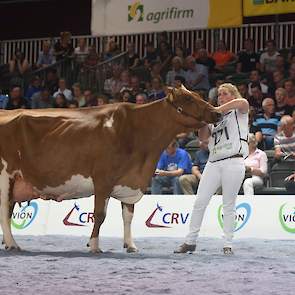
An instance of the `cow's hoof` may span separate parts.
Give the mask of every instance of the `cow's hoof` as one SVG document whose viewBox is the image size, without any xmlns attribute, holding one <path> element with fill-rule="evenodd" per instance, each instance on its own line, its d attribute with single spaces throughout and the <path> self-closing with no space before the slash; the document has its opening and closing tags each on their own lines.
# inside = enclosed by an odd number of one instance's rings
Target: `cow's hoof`
<svg viewBox="0 0 295 295">
<path fill-rule="evenodd" d="M 135 247 L 127 247 L 127 248 L 126 252 L 129 253 L 137 253 L 138 251 L 139 250 Z"/>
<path fill-rule="evenodd" d="M 90 253 L 95 254 L 101 254 L 104 252 L 99 248 L 97 249 L 92 249 L 91 248 Z"/>
<path fill-rule="evenodd" d="M 16 245 L 11 245 L 13 246 L 5 246 L 5 250 L 9 251 L 13 251 L 16 252 L 21 251 L 21 248 L 20 247 Z"/>
<path fill-rule="evenodd" d="M 126 243 L 125 242 L 123 246 L 124 250 L 126 248 L 128 248 L 128 244 Z"/>
</svg>

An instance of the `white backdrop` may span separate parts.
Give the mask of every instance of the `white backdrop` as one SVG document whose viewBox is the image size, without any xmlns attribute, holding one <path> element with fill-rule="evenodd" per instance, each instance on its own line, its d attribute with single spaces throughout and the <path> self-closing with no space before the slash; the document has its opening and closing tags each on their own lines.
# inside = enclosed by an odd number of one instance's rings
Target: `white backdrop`
<svg viewBox="0 0 295 295">
<path fill-rule="evenodd" d="M 90 235 L 93 223 L 93 197 L 85 199 L 71 200 L 58 203 L 53 201 L 33 200 L 28 207 L 24 202 L 22 207 L 16 206 L 13 215 L 13 233 L 24 235 L 56 234 L 73 235 Z M 295 196 L 261 196 L 251 197 L 239 196 L 237 200 L 236 225 L 235 237 L 240 238 L 246 238 L 295 239 Z M 154 236 L 171 237 L 183 237 L 188 231 L 188 227 L 195 196 L 155 196 L 147 195 L 135 205 L 135 213 L 132 227 L 133 237 L 150 237 Z M 201 232 L 201 236 L 217 237 L 222 235 L 222 196 L 213 196 L 206 212 Z M 120 202 L 111 198 L 109 205 L 106 219 L 101 230 L 101 236 L 123 237 L 123 227 Z"/>
</svg>

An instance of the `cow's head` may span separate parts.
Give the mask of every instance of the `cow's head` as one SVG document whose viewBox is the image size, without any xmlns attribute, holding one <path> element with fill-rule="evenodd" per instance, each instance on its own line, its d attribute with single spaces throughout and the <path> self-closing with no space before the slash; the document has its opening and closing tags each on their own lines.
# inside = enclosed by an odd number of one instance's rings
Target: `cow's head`
<svg viewBox="0 0 295 295">
<path fill-rule="evenodd" d="M 216 122 L 220 116 L 213 106 L 202 99 L 199 94 L 188 90 L 182 85 L 181 87 L 177 88 L 167 88 L 168 95 L 166 99 L 169 104 L 179 113 L 178 117 L 180 121 L 184 120 L 183 121 L 185 125 L 191 125 L 192 128 L 199 128 L 201 122 L 212 123 Z"/>
</svg>

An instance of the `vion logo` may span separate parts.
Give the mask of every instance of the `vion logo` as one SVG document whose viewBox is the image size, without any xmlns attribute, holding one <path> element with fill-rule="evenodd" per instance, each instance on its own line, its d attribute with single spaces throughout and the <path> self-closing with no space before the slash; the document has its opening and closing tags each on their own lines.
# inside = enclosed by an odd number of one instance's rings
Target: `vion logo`
<svg viewBox="0 0 295 295">
<path fill-rule="evenodd" d="M 281 225 L 285 231 L 286 231 L 289 233 L 295 233 L 295 207 L 289 204 L 285 203 L 280 207 L 279 212 L 279 218 Z"/>
<path fill-rule="evenodd" d="M 80 208 L 75 202 L 73 207 L 65 217 L 63 220 L 64 225 L 69 226 L 84 226 L 88 224 L 89 223 L 94 223 L 94 213 L 92 212 L 81 212 Z"/>
<path fill-rule="evenodd" d="M 236 207 L 235 224 L 235 231 L 237 231 L 241 229 L 245 226 L 249 219 L 251 214 L 251 208 L 249 204 L 247 203 L 241 203 Z M 223 228 L 223 205 L 220 205 L 218 209 L 218 221 L 221 228 Z"/>
<path fill-rule="evenodd" d="M 128 22 L 133 21 L 131 20 L 143 21 L 144 13 L 144 6 L 139 2 L 135 2 L 134 4 L 130 5 L 128 5 Z"/>
<path fill-rule="evenodd" d="M 12 215 L 11 223 L 13 227 L 20 230 L 23 229 L 27 228 L 34 220 L 37 215 L 38 211 L 38 204 L 35 202 L 30 202 L 29 204 L 24 207 L 21 207 L 17 212 L 13 212 Z"/>
<path fill-rule="evenodd" d="M 163 210 L 163 207 L 159 206 L 157 202 L 157 206 L 146 221 L 145 223 L 147 227 L 152 228 L 170 228 L 172 227 L 168 225 L 171 225 L 186 224 L 188 220 L 189 214 L 190 213 L 184 213 L 168 212 Z"/>
</svg>

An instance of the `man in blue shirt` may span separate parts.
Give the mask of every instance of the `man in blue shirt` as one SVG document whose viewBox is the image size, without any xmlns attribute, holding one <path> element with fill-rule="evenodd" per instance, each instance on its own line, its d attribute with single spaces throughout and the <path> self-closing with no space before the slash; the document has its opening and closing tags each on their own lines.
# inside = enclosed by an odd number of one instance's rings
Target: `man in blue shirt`
<svg viewBox="0 0 295 295">
<path fill-rule="evenodd" d="M 195 158 L 191 172 L 191 174 L 182 175 L 179 179 L 180 186 L 184 194 L 188 195 L 192 195 L 196 193 L 196 190 L 199 182 L 201 178 L 201 175 L 203 171 L 208 160 L 209 155 L 208 144 L 208 140 L 203 140 L 205 141 L 200 142 L 200 150 L 196 151 Z"/>
<path fill-rule="evenodd" d="M 152 185 L 151 190 L 152 194 L 157 195 L 162 194 L 162 188 L 172 186 L 173 188 L 173 194 L 180 195 L 178 194 L 183 194 L 179 184 L 179 177 L 184 174 L 190 174 L 192 167 L 191 159 L 189 155 L 184 149 L 178 148 L 176 140 L 173 140 L 162 154 L 158 163 L 155 175 L 152 180 Z"/>
<path fill-rule="evenodd" d="M 262 103 L 263 113 L 257 115 L 253 123 L 254 130 L 256 139 L 258 142 L 258 147 L 263 150 L 272 149 L 274 148 L 274 136 L 276 135 L 277 131 L 280 121 L 280 116 L 275 115 L 275 106 L 274 102 L 272 98 L 265 98 Z"/>
</svg>

